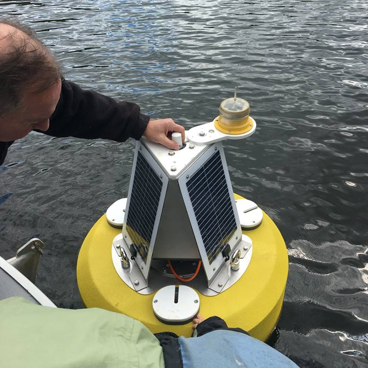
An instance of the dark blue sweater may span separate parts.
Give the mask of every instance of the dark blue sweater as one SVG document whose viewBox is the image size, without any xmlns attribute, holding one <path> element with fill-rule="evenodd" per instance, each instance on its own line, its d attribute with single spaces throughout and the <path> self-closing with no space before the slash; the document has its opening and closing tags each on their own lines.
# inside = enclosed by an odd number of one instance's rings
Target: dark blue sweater
<svg viewBox="0 0 368 368">
<path fill-rule="evenodd" d="M 139 106 L 133 103 L 127 102 L 118 102 L 111 98 L 97 93 L 93 91 L 83 90 L 76 84 L 63 79 L 61 95 L 54 113 L 50 118 L 50 126 L 48 130 L 41 133 L 56 137 L 62 137 L 71 136 L 80 138 L 95 139 L 97 138 L 108 139 L 120 142 L 127 140 L 129 137 L 139 140 L 144 132 L 149 121 L 149 116 L 141 114 Z M 4 162 L 8 149 L 13 142 L 0 142 L 0 166 Z"/>
</svg>

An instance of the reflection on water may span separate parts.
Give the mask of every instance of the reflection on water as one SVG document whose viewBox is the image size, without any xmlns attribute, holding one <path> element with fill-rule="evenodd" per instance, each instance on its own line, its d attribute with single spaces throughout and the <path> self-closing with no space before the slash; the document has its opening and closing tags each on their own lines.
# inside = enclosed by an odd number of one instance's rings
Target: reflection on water
<svg viewBox="0 0 368 368">
<path fill-rule="evenodd" d="M 170 116 L 187 128 L 214 119 L 221 100 L 232 96 L 234 87 L 238 85 L 238 95 L 250 101 L 252 115 L 258 123 L 257 133 L 245 141 L 230 141 L 224 145 L 235 192 L 257 202 L 277 223 L 287 243 L 290 259 L 290 272 L 282 317 L 271 344 L 304 367 L 362 367 L 368 364 L 368 304 L 367 227 L 368 149 L 367 2 L 360 0 L 345 1 L 267 1 L 259 2 L 202 1 L 190 3 L 182 1 L 55 1 L 32 1 L 0 1 L 1 15 L 16 15 L 30 24 L 64 64 L 66 77 L 86 87 L 96 89 L 113 97 L 138 102 L 145 113 L 158 117 Z M 32 134 L 13 146 L 4 166 L 0 168 L 1 256 L 11 257 L 18 246 L 33 236 L 40 236 L 48 246 L 42 261 L 38 285 L 57 305 L 73 308 L 82 306 L 75 280 L 75 266 L 79 247 L 91 226 L 110 204 L 127 193 L 132 157 L 133 141 L 122 144 L 100 141 L 85 141 L 68 138 L 55 140 L 38 134 Z"/>
</svg>

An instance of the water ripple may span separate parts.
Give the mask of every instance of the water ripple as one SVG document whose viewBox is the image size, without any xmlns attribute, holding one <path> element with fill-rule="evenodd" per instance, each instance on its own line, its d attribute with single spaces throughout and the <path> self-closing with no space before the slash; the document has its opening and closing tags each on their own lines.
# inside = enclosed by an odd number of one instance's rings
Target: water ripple
<svg viewBox="0 0 368 368">
<path fill-rule="evenodd" d="M 66 76 L 85 87 L 94 89 L 118 99 L 138 102 L 143 112 L 155 118 L 170 116 L 187 128 L 216 118 L 221 100 L 230 97 L 237 85 L 239 96 L 250 100 L 252 116 L 257 120 L 257 132 L 245 141 L 229 141 L 224 144 L 234 191 L 258 203 L 274 220 L 285 238 L 290 257 L 290 270 L 283 312 L 274 346 L 303 367 L 364 367 L 367 363 L 367 242 L 368 172 L 366 163 L 368 150 L 367 2 L 362 0 L 338 1 L 257 1 L 233 2 L 226 0 L 188 2 L 184 1 L 140 0 L 111 2 L 83 0 L 76 2 L 70 0 L 50 1 L 0 1 L 1 14 L 17 16 L 32 26 L 63 63 Z M 1 256 L 12 257 L 17 248 L 36 233 L 48 243 L 47 254 L 42 260 L 38 284 L 60 307 L 82 307 L 75 280 L 75 268 L 78 250 L 86 233 L 111 203 L 127 194 L 132 158 L 133 142 L 119 144 L 103 141 L 87 141 L 68 138 L 54 140 L 35 133 L 11 146 L 7 160 L 0 172 Z"/>
</svg>

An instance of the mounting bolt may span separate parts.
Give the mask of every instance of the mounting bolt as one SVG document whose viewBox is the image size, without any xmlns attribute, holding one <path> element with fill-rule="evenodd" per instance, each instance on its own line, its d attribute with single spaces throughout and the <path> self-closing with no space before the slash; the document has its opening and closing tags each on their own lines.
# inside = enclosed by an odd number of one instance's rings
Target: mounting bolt
<svg viewBox="0 0 368 368">
<path fill-rule="evenodd" d="M 248 249 L 248 247 L 244 246 L 243 249 L 245 251 L 249 250 Z"/>
<path fill-rule="evenodd" d="M 220 281 L 218 284 L 218 287 L 223 287 L 223 285 Z"/>
<path fill-rule="evenodd" d="M 170 151 L 169 150 L 168 155 L 173 156 L 175 155 L 175 152 L 174 151 Z"/>
<path fill-rule="evenodd" d="M 118 253 L 121 258 L 121 264 L 123 269 L 126 270 L 130 268 L 130 261 L 124 249 L 125 248 L 121 249 L 119 246 L 118 251 Z"/>
<path fill-rule="evenodd" d="M 201 131 L 200 133 L 199 131 L 199 136 L 203 137 L 204 136 L 207 134 L 203 131 Z"/>
<path fill-rule="evenodd" d="M 191 144 L 189 146 L 190 149 L 194 149 L 195 147 L 195 145 Z"/>
<path fill-rule="evenodd" d="M 194 301 L 194 303 L 198 304 L 196 303 L 200 302 L 196 299 Z"/>
<path fill-rule="evenodd" d="M 175 172 L 177 170 L 176 166 L 171 166 L 171 171 Z"/>
<path fill-rule="evenodd" d="M 234 271 L 238 271 L 240 268 L 240 263 L 238 258 L 234 260 L 231 263 L 231 270 Z"/>
<path fill-rule="evenodd" d="M 139 285 L 139 281 L 137 280 L 135 280 L 134 283 L 135 286 L 138 286 Z"/>
</svg>

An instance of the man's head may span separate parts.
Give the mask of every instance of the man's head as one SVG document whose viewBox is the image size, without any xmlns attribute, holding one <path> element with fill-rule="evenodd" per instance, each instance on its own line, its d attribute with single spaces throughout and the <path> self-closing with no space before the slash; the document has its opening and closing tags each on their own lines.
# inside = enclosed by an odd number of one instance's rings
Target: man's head
<svg viewBox="0 0 368 368">
<path fill-rule="evenodd" d="M 30 28 L 16 22 L 0 18 L 0 142 L 10 141 L 24 137 L 33 129 L 47 130 L 49 125 L 49 118 L 54 111 L 60 96 L 61 86 L 60 67 L 52 54 L 36 36 Z"/>
</svg>

